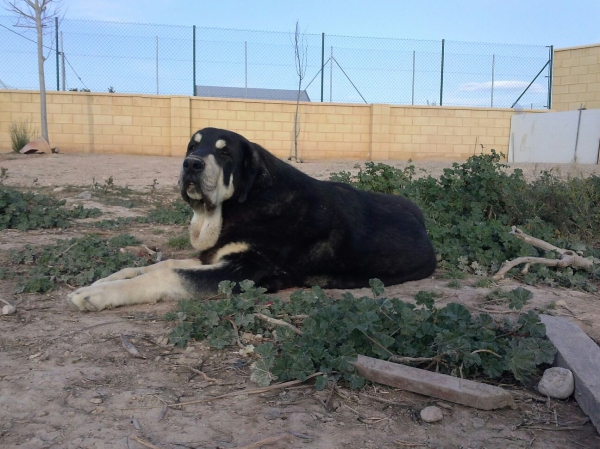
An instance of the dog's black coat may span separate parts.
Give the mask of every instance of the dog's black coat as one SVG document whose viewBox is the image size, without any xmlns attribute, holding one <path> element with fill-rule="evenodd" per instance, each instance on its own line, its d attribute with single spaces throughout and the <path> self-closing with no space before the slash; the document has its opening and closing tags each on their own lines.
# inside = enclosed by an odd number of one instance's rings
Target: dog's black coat
<svg viewBox="0 0 600 449">
<path fill-rule="evenodd" d="M 432 274 L 436 265 L 435 253 L 426 231 L 422 213 L 414 203 L 400 196 L 364 192 L 342 183 L 316 180 L 277 158 L 260 146 L 233 132 L 212 128 L 200 129 L 201 141 L 191 140 L 185 157 L 206 159 L 211 154 L 223 170 L 225 186 L 232 180 L 234 187 L 233 195 L 222 203 L 222 227 L 216 245 L 199 253 L 204 265 L 212 264 L 219 250 L 228 244 L 242 242 L 249 246 L 248 250 L 224 256 L 220 264 L 209 270 L 175 270 L 189 288 L 197 292 L 216 291 L 219 282 L 224 280 L 239 281 L 249 279 L 271 291 L 292 287 L 320 285 L 325 288 L 355 288 L 368 286 L 370 278 L 379 278 L 386 286 L 424 278 Z M 186 190 L 190 183 L 200 185 L 201 170 L 184 170 L 180 181 L 182 196 L 193 208 L 203 207 L 201 201 L 190 198 Z M 222 150 L 214 145 L 219 139 L 227 142 Z M 212 210 L 216 205 L 205 203 L 206 210 Z"/>
</svg>

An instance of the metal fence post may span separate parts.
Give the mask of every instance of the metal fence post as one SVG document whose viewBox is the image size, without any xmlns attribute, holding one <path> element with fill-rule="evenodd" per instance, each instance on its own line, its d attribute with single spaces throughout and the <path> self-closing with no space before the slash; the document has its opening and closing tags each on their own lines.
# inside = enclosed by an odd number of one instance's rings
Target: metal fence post
<svg viewBox="0 0 600 449">
<path fill-rule="evenodd" d="M 60 35 L 60 49 L 61 59 L 62 81 L 62 91 L 66 91 L 66 76 L 65 63 L 64 44 L 64 40 L 63 33 L 61 30 Z M 58 47 L 58 42 L 57 45 Z"/>
<path fill-rule="evenodd" d="M 441 56 L 441 70 L 440 91 L 440 98 L 439 105 L 442 106 L 443 102 L 443 90 L 444 70 L 444 61 L 445 43 L 445 39 L 442 39 Z"/>
<path fill-rule="evenodd" d="M 547 100 L 548 109 L 552 109 L 552 98 L 553 76 L 553 58 L 554 54 L 553 49 L 553 45 L 549 46 L 549 58 L 550 64 L 549 64 L 548 87 L 548 102 Z"/>
<path fill-rule="evenodd" d="M 58 17 L 55 17 L 55 31 L 56 53 L 56 79 L 57 91 L 61 90 L 60 89 L 60 81 L 59 64 L 59 60 L 58 39 Z"/>
<path fill-rule="evenodd" d="M 324 66 L 325 62 L 324 61 L 325 41 L 325 33 L 322 33 L 322 48 L 321 69 L 321 99 L 320 97 L 321 102 L 323 102 L 324 96 Z"/>
<path fill-rule="evenodd" d="M 193 25 L 193 91 L 192 96 L 196 96 L 196 27 L 197 26 Z"/>
</svg>

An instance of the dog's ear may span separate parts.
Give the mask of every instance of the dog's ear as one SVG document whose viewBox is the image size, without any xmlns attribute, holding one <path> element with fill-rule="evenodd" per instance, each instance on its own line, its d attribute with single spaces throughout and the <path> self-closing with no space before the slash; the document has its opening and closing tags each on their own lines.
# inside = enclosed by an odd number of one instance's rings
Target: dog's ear
<svg viewBox="0 0 600 449">
<path fill-rule="evenodd" d="M 262 149 L 259 145 L 249 142 L 245 142 L 245 156 L 244 161 L 245 183 L 243 190 L 239 198 L 239 203 L 246 201 L 251 190 L 255 185 L 259 185 L 265 188 L 271 187 L 272 183 L 272 178 L 261 156 L 260 150 Z"/>
</svg>

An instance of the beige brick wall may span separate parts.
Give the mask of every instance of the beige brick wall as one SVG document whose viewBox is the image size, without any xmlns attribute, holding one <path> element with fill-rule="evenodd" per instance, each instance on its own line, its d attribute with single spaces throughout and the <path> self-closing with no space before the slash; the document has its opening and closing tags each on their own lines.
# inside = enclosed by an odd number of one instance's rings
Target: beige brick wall
<svg viewBox="0 0 600 449">
<path fill-rule="evenodd" d="M 484 108 L 394 106 L 390 107 L 389 160 L 463 160 L 476 153 L 493 149 L 506 155 L 508 151 L 510 128 L 510 119 L 514 112 L 510 109 L 490 109 Z"/>
<path fill-rule="evenodd" d="M 555 49 L 554 54 L 552 105 L 554 111 L 576 110 L 583 104 L 587 109 L 600 108 L 600 44 L 586 46 Z"/>
<path fill-rule="evenodd" d="M 86 152 L 181 156 L 185 151 L 190 136 L 195 130 L 209 126 L 231 129 L 262 145 L 281 158 L 289 157 L 293 149 L 293 124 L 296 105 L 292 102 L 202 98 L 194 97 L 65 92 L 48 92 L 48 120 L 51 143 L 63 152 Z M 488 151 L 493 148 L 506 154 L 508 150 L 511 109 L 445 107 L 315 103 L 301 103 L 300 110 L 299 156 L 306 160 L 342 159 L 351 160 L 463 160 L 482 149 Z M 28 120 L 39 128 L 39 93 L 24 91 L 0 91 L 0 151 L 10 151 L 10 138 L 8 130 L 11 121 Z"/>
</svg>

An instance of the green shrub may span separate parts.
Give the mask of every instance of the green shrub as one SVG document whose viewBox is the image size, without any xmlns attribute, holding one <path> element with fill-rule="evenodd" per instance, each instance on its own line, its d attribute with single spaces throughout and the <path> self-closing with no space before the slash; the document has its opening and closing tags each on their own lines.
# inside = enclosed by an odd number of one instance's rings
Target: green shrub
<svg viewBox="0 0 600 449">
<path fill-rule="evenodd" d="M 179 250 L 192 249 L 192 245 L 191 245 L 189 236 L 190 235 L 186 234 L 181 235 L 172 237 L 167 241 L 166 246 L 175 250 Z"/>
<path fill-rule="evenodd" d="M 150 211 L 146 217 L 139 217 L 137 221 L 168 225 L 188 225 L 193 214 L 193 212 L 189 205 L 180 199 L 178 199 L 172 203 L 165 205 L 161 205 Z"/>
<path fill-rule="evenodd" d="M 19 191 L 2 186 L 0 186 L 0 230 L 10 228 L 24 231 L 34 229 L 58 227 L 64 228 L 70 226 L 69 220 L 101 216 L 100 209 L 87 209 L 80 205 L 69 209 L 64 208 L 66 201 L 56 199 L 46 195 L 36 194 L 29 192 L 23 193 Z"/>
<path fill-rule="evenodd" d="M 16 121 L 11 122 L 9 129 L 9 133 L 11 138 L 12 150 L 18 154 L 24 146 L 31 141 L 33 137 L 37 134 L 37 128 L 31 129 L 31 126 L 28 120 L 16 122 Z"/>
<path fill-rule="evenodd" d="M 29 265 L 33 267 L 25 278 L 17 286 L 17 293 L 41 293 L 53 290 L 59 284 L 67 284 L 73 287 L 78 287 L 88 285 L 125 267 L 143 266 L 147 265 L 146 259 L 127 253 L 119 252 L 120 248 L 140 243 L 130 235 L 120 235 L 107 240 L 94 235 L 89 235 L 84 237 L 66 240 L 60 240 L 54 245 L 49 245 L 39 248 L 27 246 L 23 250 L 12 253 L 11 262 L 18 265 Z"/>
<path fill-rule="evenodd" d="M 259 345 L 254 351 L 258 356 L 251 368 L 251 379 L 263 386 L 274 380 L 304 379 L 318 370 L 325 374 L 317 381 L 317 388 L 324 388 L 329 378 L 343 377 L 354 388 L 360 388 L 365 382 L 355 371 L 353 364 L 358 354 L 385 359 L 395 356 L 423 359 L 413 361 L 416 365 L 459 377 L 495 379 L 509 375 L 522 382 L 528 382 L 541 364 L 552 362 L 556 348 L 545 338 L 545 327 L 535 312 L 521 313 L 522 306 L 533 294 L 519 287 L 508 294 L 511 307 L 519 311 L 518 318 L 496 323 L 489 314 L 472 315 L 462 304 L 452 303 L 436 309 L 434 295 L 429 292 L 419 292 L 415 298 L 417 305 L 382 296 L 384 289 L 380 280 L 372 279 L 371 284 L 374 297 L 355 297 L 350 293 L 344 293 L 341 300 L 329 299 L 319 287 L 294 292 L 288 302 L 264 294 L 264 289 L 256 288 L 251 281 L 240 282 L 241 294 L 233 294 L 234 283 L 225 281 L 220 284 L 220 291 L 226 298 L 218 301 L 179 301 L 177 312 L 169 314 L 168 318 L 180 321 L 168 336 L 171 342 L 183 347 L 192 338 L 206 340 L 210 347 L 219 349 L 235 344 L 241 331 L 260 335 L 273 341 Z M 286 327 L 273 325 L 257 318 L 256 312 L 291 323 L 294 316 L 302 315 L 301 336 Z"/>
</svg>

